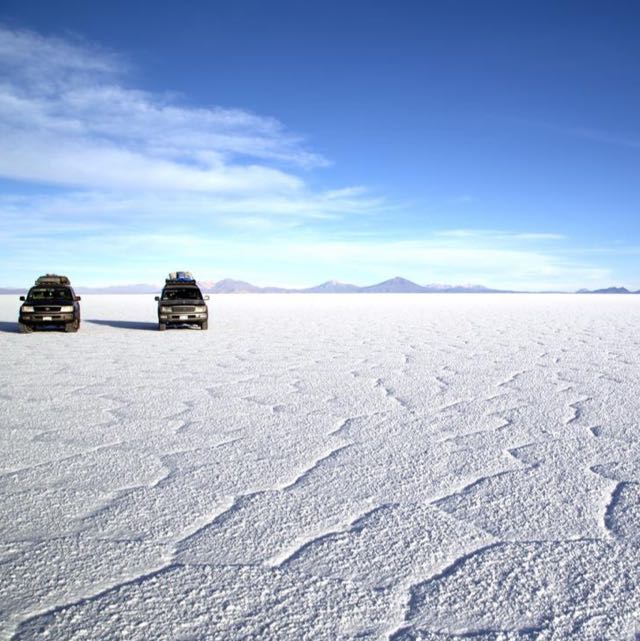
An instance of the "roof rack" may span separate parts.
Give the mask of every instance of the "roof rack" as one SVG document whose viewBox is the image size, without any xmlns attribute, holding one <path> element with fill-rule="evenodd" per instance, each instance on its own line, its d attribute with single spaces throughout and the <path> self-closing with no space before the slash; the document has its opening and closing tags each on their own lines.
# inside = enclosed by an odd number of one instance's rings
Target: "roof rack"
<svg viewBox="0 0 640 641">
<path fill-rule="evenodd" d="M 185 271 L 179 271 L 170 273 L 167 279 L 165 279 L 165 283 L 194 283 L 196 282 L 191 272 Z"/>
<path fill-rule="evenodd" d="M 54 274 L 45 274 L 45 275 L 38 277 L 35 282 L 35 285 L 44 285 L 49 284 L 66 285 L 66 286 L 70 285 L 70 281 L 68 277 Z"/>
</svg>

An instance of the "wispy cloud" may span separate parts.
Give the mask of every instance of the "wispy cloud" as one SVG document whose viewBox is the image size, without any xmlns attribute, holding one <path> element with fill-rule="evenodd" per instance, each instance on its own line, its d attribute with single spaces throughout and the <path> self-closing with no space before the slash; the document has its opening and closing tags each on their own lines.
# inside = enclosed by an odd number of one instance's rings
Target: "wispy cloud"
<svg viewBox="0 0 640 641">
<path fill-rule="evenodd" d="M 14 224 L 27 217 L 43 233 L 60 234 L 100 229 L 104 234 L 123 225 L 143 233 L 163 232 L 177 223 L 211 231 L 211 227 L 255 229 L 290 228 L 306 220 L 327 220 L 379 212 L 387 205 L 360 185 L 321 190 L 308 185 L 307 170 L 327 166 L 328 160 L 310 150 L 302 137 L 291 132 L 278 120 L 239 109 L 192 106 L 172 94 L 153 94 L 129 86 L 129 67 L 122 57 L 83 41 L 47 37 L 31 32 L 0 28 L 0 176 L 31 188 L 6 191 L 0 198 L 0 236 L 7 241 L 28 231 Z"/>
<path fill-rule="evenodd" d="M 155 192 L 74 190 L 53 194 L 12 194 L 0 195 L 0 234 L 4 233 L 6 238 L 32 234 L 35 228 L 48 232 L 65 230 L 100 229 L 107 234 L 124 227 L 129 228 L 137 226 L 149 233 L 178 225 L 210 234 L 217 226 L 243 228 L 259 225 L 263 229 L 289 228 L 311 221 L 336 221 L 346 216 L 364 216 L 385 207 L 384 201 L 361 192 L 348 193 L 296 191 L 283 194 L 278 192 L 262 193 L 215 194 L 185 191 Z M 24 229 L 20 222 L 29 219 L 32 224 Z"/>
<path fill-rule="evenodd" d="M 637 136 L 614 133 L 592 128 L 575 128 L 567 130 L 567 133 L 578 138 L 604 144 L 635 149 L 640 149 L 640 138 Z"/>
<path fill-rule="evenodd" d="M 469 195 L 458 195 L 450 198 L 450 203 L 458 205 L 466 205 L 470 204 L 474 202 L 474 198 Z"/>
<path fill-rule="evenodd" d="M 303 180 L 282 168 L 286 166 L 311 167 L 326 165 L 325 159 L 307 149 L 302 138 L 290 132 L 278 120 L 237 109 L 191 107 L 180 104 L 174 96 L 152 94 L 126 86 L 126 69 L 118 57 L 84 44 L 43 37 L 33 33 L 0 28 L 0 66 L 4 79 L 0 86 L 0 132 L 1 136 L 0 175 L 9 178 L 78 187 L 137 190 L 182 190 L 218 193 L 228 191 L 295 191 L 303 188 Z"/>
<path fill-rule="evenodd" d="M 567 237 L 559 233 L 543 232 L 519 232 L 494 230 L 472 229 L 451 229 L 438 231 L 435 235 L 445 238 L 454 238 L 475 239 L 482 242 L 491 241 L 497 242 L 506 241 L 510 242 L 519 241 L 532 241 L 563 240 Z"/>
</svg>

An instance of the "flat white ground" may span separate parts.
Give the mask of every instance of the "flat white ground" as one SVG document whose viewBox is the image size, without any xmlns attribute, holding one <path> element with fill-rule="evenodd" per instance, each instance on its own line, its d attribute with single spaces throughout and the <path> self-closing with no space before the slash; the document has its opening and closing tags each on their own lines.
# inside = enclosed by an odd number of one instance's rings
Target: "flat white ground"
<svg viewBox="0 0 640 641">
<path fill-rule="evenodd" d="M 0 621 L 5 639 L 328 640 L 358 639 L 429 640 L 632 640 L 640 627 L 640 296 L 488 295 L 261 295 L 212 297 L 210 330 L 157 331 L 152 296 L 85 296 L 81 332 L 17 334 L 17 297 L 0 297 Z"/>
</svg>

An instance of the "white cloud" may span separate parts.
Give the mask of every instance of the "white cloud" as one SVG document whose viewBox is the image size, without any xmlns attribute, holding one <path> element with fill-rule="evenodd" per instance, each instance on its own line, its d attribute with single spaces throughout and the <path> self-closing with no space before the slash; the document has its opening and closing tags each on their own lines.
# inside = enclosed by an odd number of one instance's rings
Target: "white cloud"
<svg viewBox="0 0 640 641">
<path fill-rule="evenodd" d="M 507 241 L 511 242 L 516 241 L 534 241 L 563 240 L 567 238 L 564 235 L 556 233 L 542 232 L 520 232 L 493 230 L 472 229 L 451 229 L 437 232 L 437 236 L 448 238 L 456 238 L 475 239 L 480 242 L 492 241 L 496 242 Z"/>
<path fill-rule="evenodd" d="M 115 75 L 125 70 L 125 65 L 119 56 L 78 39 L 76 42 L 53 37 L 46 37 L 31 31 L 15 30 L 0 26 L 0 66 L 5 77 L 16 78 L 41 92 L 54 91 L 59 82 L 69 87 L 97 73 L 101 76 Z"/>
<path fill-rule="evenodd" d="M 0 86 L 0 175 L 13 179 L 68 186 L 106 189 L 223 192 L 300 190 L 304 184 L 298 176 L 284 170 L 282 166 L 312 167 L 327 164 L 322 157 L 307 150 L 301 138 L 289 132 L 275 119 L 256 115 L 238 109 L 198 108 L 181 105 L 175 99 L 125 87 L 123 68 L 117 57 L 86 45 L 41 36 L 33 33 L 0 28 L 0 66 L 4 79 Z"/>
<path fill-rule="evenodd" d="M 42 133 L 37 135 L 3 131 L 0 126 L 0 135 L 3 141 L 0 157 L 0 175 L 12 179 L 88 188 L 109 188 L 136 191 L 178 191 L 218 193 L 227 192 L 288 192 L 301 189 L 302 183 L 299 178 L 276 169 L 259 165 L 235 165 L 213 160 L 206 166 L 195 166 L 158 155 L 141 152 L 94 140 L 90 142 Z"/>
<path fill-rule="evenodd" d="M 26 239 L 55 237 L 60 244 L 63 235 L 83 236 L 98 232 L 105 243 L 112 242 L 123 229 L 142 240 L 154 234 L 172 235 L 176 228 L 205 235 L 227 230 L 262 232 L 290 229 L 310 220 L 330 220 L 379 212 L 387 207 L 381 199 L 370 196 L 362 186 L 323 190 L 310 188 L 303 170 L 328 164 L 326 160 L 306 148 L 302 138 L 288 131 L 278 120 L 238 109 L 191 107 L 168 95 L 153 94 L 127 86 L 127 66 L 120 57 L 84 42 L 45 37 L 29 32 L 0 28 L 0 176 L 31 186 L 0 195 L 0 235 L 4 248 L 27 258 L 19 247 Z"/>
<path fill-rule="evenodd" d="M 147 192 L 125 191 L 67 191 L 57 194 L 27 195 L 0 195 L 0 234 L 4 230 L 7 235 L 23 233 L 18 222 L 28 219 L 39 229 L 46 231 L 66 229 L 78 229 L 89 224 L 93 228 L 101 227 L 105 232 L 134 224 L 141 225 L 148 233 L 179 221 L 184 226 L 207 231 L 216 225 L 250 228 L 252 222 L 260 222 L 261 228 L 287 228 L 305 221 L 336 220 L 346 215 L 359 217 L 385 208 L 385 204 L 380 199 L 368 196 L 363 192 L 313 192 L 303 189 L 298 191 L 259 193 L 250 192 L 213 194 L 196 191 Z"/>
</svg>

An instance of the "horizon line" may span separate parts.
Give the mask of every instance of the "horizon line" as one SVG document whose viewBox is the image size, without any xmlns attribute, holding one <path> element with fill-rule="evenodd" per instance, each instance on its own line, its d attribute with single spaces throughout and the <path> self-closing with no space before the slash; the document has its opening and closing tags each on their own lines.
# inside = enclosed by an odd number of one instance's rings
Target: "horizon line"
<svg viewBox="0 0 640 641">
<path fill-rule="evenodd" d="M 256 293 L 264 294 L 273 293 L 283 294 L 290 293 L 320 294 L 341 293 L 491 293 L 536 294 L 552 293 L 565 294 L 595 293 L 640 294 L 640 290 L 630 289 L 622 285 L 598 287 L 591 289 L 586 288 L 568 289 L 551 289 L 547 288 L 535 289 L 501 288 L 490 287 L 476 283 L 453 284 L 443 283 L 434 283 L 420 284 L 400 276 L 397 276 L 368 285 L 358 285 L 334 279 L 326 280 L 319 284 L 302 287 L 292 287 L 272 285 L 259 286 L 245 280 L 225 278 L 219 280 L 195 279 L 204 293 L 227 294 Z M 159 292 L 164 284 L 139 282 L 107 285 L 78 285 L 73 289 L 86 294 L 150 294 Z M 0 286 L 0 294 L 5 295 L 17 294 L 28 291 L 33 285 L 23 287 L 9 286 Z M 392 289 L 375 290 L 385 286 Z M 130 291 L 136 287 L 140 291 Z"/>
</svg>

